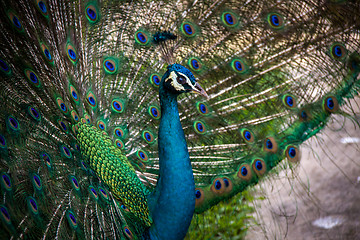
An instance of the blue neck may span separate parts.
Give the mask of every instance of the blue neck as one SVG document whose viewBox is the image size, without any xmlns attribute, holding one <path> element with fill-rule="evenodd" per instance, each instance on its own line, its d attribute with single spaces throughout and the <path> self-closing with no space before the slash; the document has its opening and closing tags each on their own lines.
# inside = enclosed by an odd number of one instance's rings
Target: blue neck
<svg viewBox="0 0 360 240">
<path fill-rule="evenodd" d="M 177 96 L 166 91 L 160 85 L 161 120 L 159 130 L 158 141 L 160 172 L 160 176 L 158 180 L 156 189 L 153 198 L 154 206 L 150 209 L 152 216 L 153 224 L 150 230 L 151 239 L 182 239 L 185 237 L 193 215 L 195 206 L 195 187 L 193 174 L 186 142 L 183 130 L 180 122 L 177 101 Z"/>
</svg>

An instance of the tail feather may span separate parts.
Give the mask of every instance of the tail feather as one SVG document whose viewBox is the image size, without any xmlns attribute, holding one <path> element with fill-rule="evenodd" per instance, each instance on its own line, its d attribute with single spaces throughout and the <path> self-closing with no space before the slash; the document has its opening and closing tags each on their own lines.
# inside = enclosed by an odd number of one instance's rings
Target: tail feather
<svg viewBox="0 0 360 240">
<path fill-rule="evenodd" d="M 133 203 L 127 197 L 119 198 L 111 184 L 100 173 L 102 168 L 84 157 L 78 135 L 80 125 L 91 124 L 113 152 L 122 157 L 109 168 L 123 164 L 131 176 L 137 176 L 136 184 L 127 179 L 124 183 L 128 188 L 142 182 L 137 189 L 146 196 L 154 191 L 159 173 L 157 133 L 161 114 L 158 98 L 158 86 L 167 64 L 166 59 L 174 60 L 191 70 L 209 95 L 207 101 L 194 94 L 179 98 L 180 117 L 188 143 L 196 184 L 196 212 L 201 213 L 255 184 L 286 157 L 292 166 L 300 161 L 300 145 L 321 131 L 335 114 L 351 119 L 355 112 L 342 110 L 346 107 L 354 109 L 349 100 L 359 94 L 360 50 L 357 11 L 359 4 L 353 1 L 264 2 L 250 1 L 240 4 L 236 1 L 155 2 L 81 1 L 75 3 L 55 0 L 29 2 L 22 0 L 12 3 L 1 1 L 0 64 L 1 83 L 0 98 L 3 104 L 0 113 L 1 192 L 3 197 L 0 216 L 5 230 L 0 232 L 3 237 L 56 238 L 135 238 L 142 235 L 151 217 L 139 218 L 133 211 Z M 154 33 L 168 31 L 177 35 L 167 47 L 153 41 Z M 99 143 L 93 151 L 102 148 Z"/>
</svg>

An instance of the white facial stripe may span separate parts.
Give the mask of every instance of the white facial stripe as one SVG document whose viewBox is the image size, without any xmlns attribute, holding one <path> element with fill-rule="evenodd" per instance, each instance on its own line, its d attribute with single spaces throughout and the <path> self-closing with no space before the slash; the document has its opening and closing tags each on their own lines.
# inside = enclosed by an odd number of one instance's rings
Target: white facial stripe
<svg viewBox="0 0 360 240">
<path fill-rule="evenodd" d="M 186 81 L 189 86 L 193 87 L 193 85 L 191 81 L 190 82 L 190 78 L 189 78 L 185 75 L 181 73 L 178 73 L 185 77 Z"/>
<path fill-rule="evenodd" d="M 177 76 L 179 76 L 174 72 L 176 71 L 172 71 L 169 76 L 165 81 L 168 82 L 166 81 L 173 80 L 169 83 L 174 87 L 175 90 L 180 91 L 185 91 L 185 87 L 184 89 L 183 85 L 179 84 L 177 80 Z M 186 79 L 186 83 L 190 86 L 192 86 L 192 84 L 189 78 L 185 75 L 179 72 L 177 73 L 182 76 Z"/>
</svg>

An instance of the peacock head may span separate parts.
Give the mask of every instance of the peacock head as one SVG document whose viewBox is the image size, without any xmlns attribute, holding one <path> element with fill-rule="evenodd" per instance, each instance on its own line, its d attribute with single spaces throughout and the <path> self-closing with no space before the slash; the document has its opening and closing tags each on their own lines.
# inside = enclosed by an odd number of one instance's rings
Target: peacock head
<svg viewBox="0 0 360 240">
<path fill-rule="evenodd" d="M 179 64 L 173 64 L 168 66 L 165 74 L 163 75 L 161 83 L 161 88 L 169 93 L 177 96 L 182 93 L 191 92 L 197 93 L 207 98 L 208 96 L 204 89 L 197 82 L 193 74 L 190 70 Z"/>
</svg>

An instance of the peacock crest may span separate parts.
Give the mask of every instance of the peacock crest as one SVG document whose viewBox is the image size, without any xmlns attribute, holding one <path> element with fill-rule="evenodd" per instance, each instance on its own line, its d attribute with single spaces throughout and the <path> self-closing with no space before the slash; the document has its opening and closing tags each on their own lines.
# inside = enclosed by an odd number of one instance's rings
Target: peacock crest
<svg viewBox="0 0 360 240">
<path fill-rule="evenodd" d="M 301 144 L 321 131 L 336 114 L 358 121 L 343 109 L 354 97 L 358 96 L 360 63 L 359 49 L 359 3 L 355 1 L 198 1 L 68 1 L 42 0 L 9 2 L 1 0 L 0 87 L 0 166 L 1 200 L 0 204 L 1 238 L 52 239 L 184 239 L 194 213 L 199 214 L 255 185 L 283 160 L 293 167 L 301 160 Z"/>
</svg>

